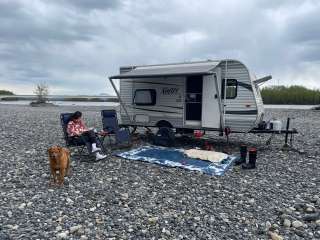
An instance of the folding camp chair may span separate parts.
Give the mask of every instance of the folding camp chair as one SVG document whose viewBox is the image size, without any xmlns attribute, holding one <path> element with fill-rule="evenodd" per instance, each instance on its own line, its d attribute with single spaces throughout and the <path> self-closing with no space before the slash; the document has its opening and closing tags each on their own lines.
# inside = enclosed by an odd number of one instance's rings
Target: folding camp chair
<svg viewBox="0 0 320 240">
<path fill-rule="evenodd" d="M 85 146 L 87 145 L 84 143 L 80 143 L 80 141 L 75 142 L 68 134 L 67 131 L 67 126 L 71 116 L 72 116 L 73 113 L 61 113 L 60 116 L 60 120 L 63 131 L 64 138 L 66 146 L 69 147 L 75 147 L 80 148 L 80 150 L 79 154 L 82 155 Z"/>
<path fill-rule="evenodd" d="M 64 137 L 65 143 L 67 147 L 73 147 L 80 148 L 80 150 L 79 154 L 82 155 L 83 155 L 83 151 L 85 147 L 87 148 L 89 153 L 91 153 L 91 148 L 92 148 L 91 144 L 87 143 L 84 142 L 86 141 L 74 141 L 75 136 L 71 138 L 68 134 L 67 131 L 67 127 L 69 120 L 73 113 L 61 113 L 60 116 L 61 125 L 63 130 Z M 103 152 L 105 152 L 105 150 L 101 141 L 99 137 L 97 137 L 97 142 L 102 148 Z M 78 137 L 81 138 L 81 136 Z"/>
<path fill-rule="evenodd" d="M 111 144 L 111 136 L 114 136 L 116 144 L 121 144 L 125 143 L 130 146 L 131 141 L 130 136 L 130 132 L 128 128 L 120 128 L 118 123 L 117 114 L 115 110 L 102 110 L 101 112 L 102 120 L 103 130 L 107 132 L 107 135 L 109 138 Z"/>
</svg>

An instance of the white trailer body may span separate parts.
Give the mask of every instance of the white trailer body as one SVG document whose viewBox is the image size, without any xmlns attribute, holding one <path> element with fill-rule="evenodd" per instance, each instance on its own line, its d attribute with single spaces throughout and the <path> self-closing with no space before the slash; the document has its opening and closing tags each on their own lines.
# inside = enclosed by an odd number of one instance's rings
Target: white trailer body
<svg viewBox="0 0 320 240">
<path fill-rule="evenodd" d="M 164 126 L 179 129 L 192 129 L 215 130 L 222 131 L 228 127 L 233 132 L 247 132 L 256 127 L 262 120 L 264 112 L 263 104 L 258 85 L 258 82 L 267 81 L 272 77 L 267 77 L 263 79 L 254 79 L 245 65 L 237 60 L 227 60 L 213 61 L 209 61 L 172 64 L 120 67 L 120 74 L 109 78 L 117 94 L 121 104 L 120 112 L 121 118 L 121 124 L 131 126 L 158 127 Z M 120 92 L 117 90 L 113 81 L 115 79 L 120 79 Z"/>
</svg>

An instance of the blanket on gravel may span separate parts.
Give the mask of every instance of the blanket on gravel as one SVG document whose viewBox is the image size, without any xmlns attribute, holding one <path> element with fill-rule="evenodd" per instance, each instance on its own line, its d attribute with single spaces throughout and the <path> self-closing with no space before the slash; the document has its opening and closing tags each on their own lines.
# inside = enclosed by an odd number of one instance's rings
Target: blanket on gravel
<svg viewBox="0 0 320 240">
<path fill-rule="evenodd" d="M 210 151 L 206 150 L 194 149 L 188 149 L 190 150 L 185 150 L 184 152 L 188 157 L 202 160 L 206 160 L 215 163 L 222 163 L 220 162 L 229 157 L 228 156 L 228 155 L 224 153 L 220 152 Z"/>
<path fill-rule="evenodd" d="M 216 175 L 218 176 L 223 175 L 237 157 L 230 155 L 226 155 L 226 158 L 218 163 L 211 162 L 188 157 L 184 153 L 185 150 L 183 149 L 168 148 L 156 146 L 144 146 L 128 151 L 115 153 L 115 155 L 126 159 L 132 160 L 149 162 L 171 167 L 178 167 L 190 170 L 202 172 L 209 175 Z"/>
</svg>

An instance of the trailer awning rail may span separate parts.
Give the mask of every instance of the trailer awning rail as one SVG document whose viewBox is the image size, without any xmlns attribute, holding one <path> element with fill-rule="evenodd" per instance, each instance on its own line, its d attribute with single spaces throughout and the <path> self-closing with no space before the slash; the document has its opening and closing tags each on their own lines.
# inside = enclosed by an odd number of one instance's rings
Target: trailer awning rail
<svg viewBox="0 0 320 240">
<path fill-rule="evenodd" d="M 202 75 L 211 75 L 214 73 L 209 71 L 210 72 L 204 72 L 190 73 L 172 74 L 147 75 L 119 75 L 111 76 L 110 79 L 120 79 L 118 80 L 125 79 L 144 78 L 159 78 L 174 77 L 185 76 Z"/>
<path fill-rule="evenodd" d="M 144 78 L 167 77 L 185 76 L 196 75 L 211 75 L 213 74 L 212 70 L 221 62 L 219 61 L 206 61 L 204 62 L 189 63 L 175 64 L 160 65 L 140 66 L 135 66 L 131 68 L 127 68 L 125 72 L 119 73 L 121 74 L 108 77 L 111 79 L 121 79 Z"/>
</svg>

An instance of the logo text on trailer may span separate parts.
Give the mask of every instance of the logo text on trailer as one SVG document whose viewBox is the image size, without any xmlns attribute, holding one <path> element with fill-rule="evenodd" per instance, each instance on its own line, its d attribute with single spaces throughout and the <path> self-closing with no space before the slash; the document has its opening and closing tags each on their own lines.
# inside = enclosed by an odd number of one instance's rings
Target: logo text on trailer
<svg viewBox="0 0 320 240">
<path fill-rule="evenodd" d="M 165 95 L 175 95 L 177 94 L 179 89 L 177 88 L 172 88 L 164 87 L 162 90 L 162 94 Z"/>
</svg>

